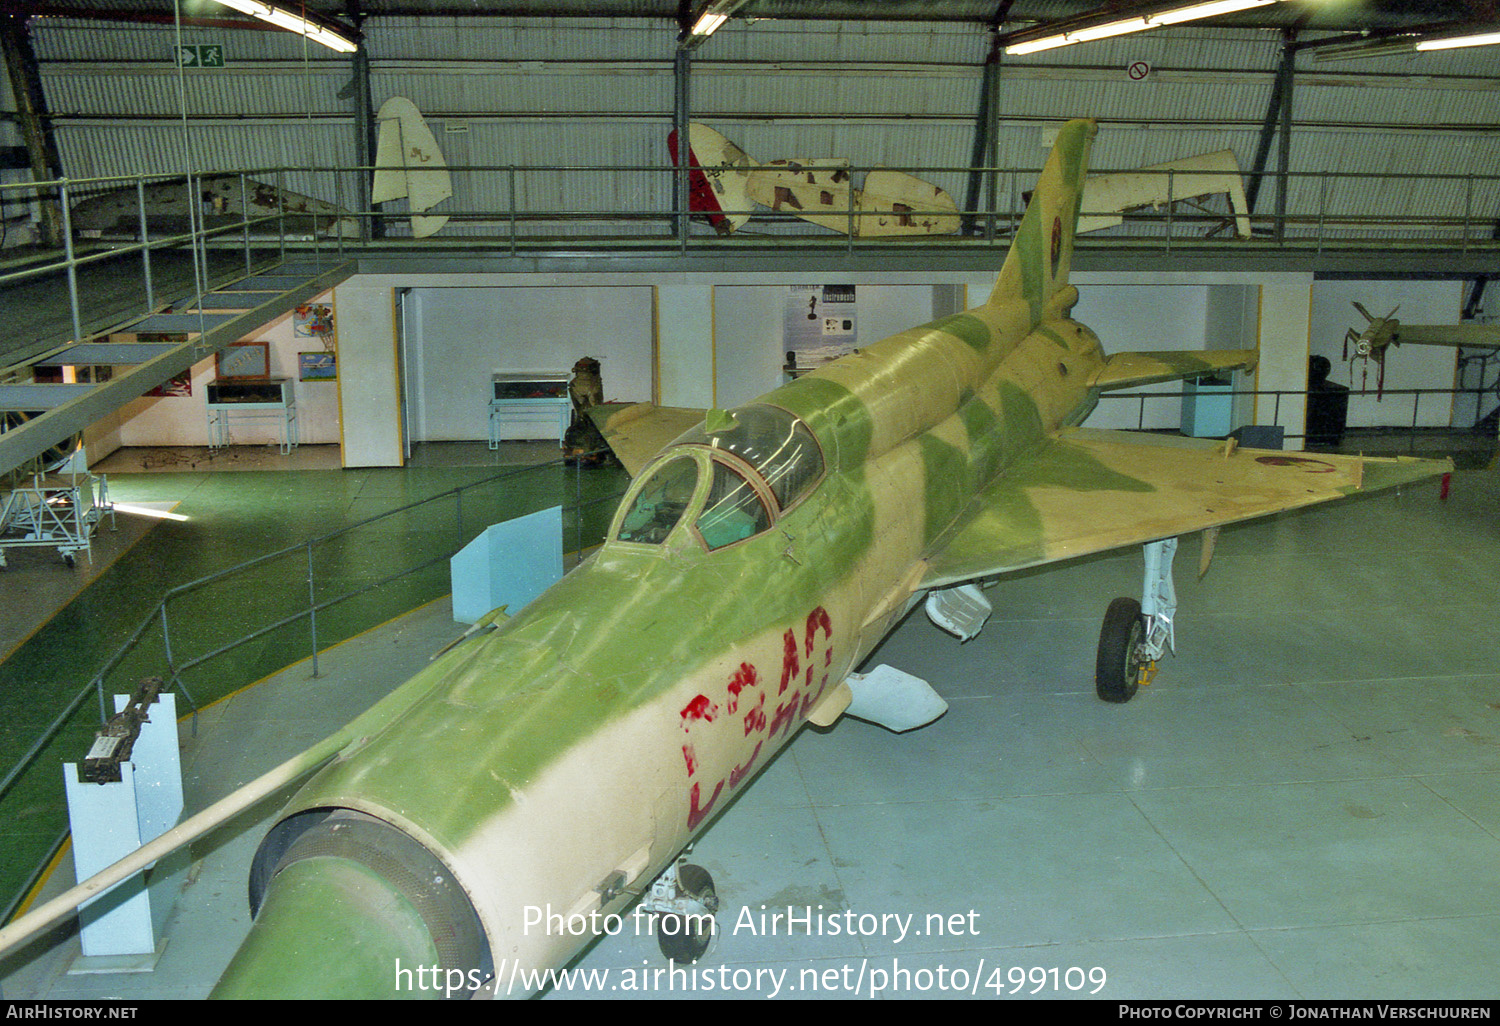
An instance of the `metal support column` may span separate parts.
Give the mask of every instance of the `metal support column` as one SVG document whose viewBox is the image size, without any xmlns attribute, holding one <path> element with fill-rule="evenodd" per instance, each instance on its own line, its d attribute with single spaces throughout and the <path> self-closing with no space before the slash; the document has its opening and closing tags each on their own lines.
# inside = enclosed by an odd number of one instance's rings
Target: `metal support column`
<svg viewBox="0 0 1500 1026">
<path fill-rule="evenodd" d="M 674 214 L 673 225 L 680 244 L 685 250 L 689 234 L 690 149 L 689 142 L 691 51 L 679 48 L 674 55 L 674 126 L 677 141 L 676 170 L 673 180 L 672 200 Z"/>
<path fill-rule="evenodd" d="M 1283 88 L 1280 114 L 1279 173 L 1276 212 L 1276 236 L 1279 241 L 1285 238 L 1288 194 L 1290 181 L 1290 156 L 1295 70 L 1295 51 L 1290 37 L 1285 45 L 1284 71 L 1285 83 Z"/>
<path fill-rule="evenodd" d="M 376 139 L 376 127 L 371 88 L 370 61 L 366 42 L 362 40 L 360 45 L 351 56 L 352 78 L 347 88 L 352 91 L 355 110 L 355 131 L 356 161 L 361 169 L 357 174 L 355 201 L 357 213 L 364 214 L 371 210 L 372 172 L 367 169 L 373 166 L 377 150 Z M 385 225 L 383 220 L 359 216 L 358 220 L 360 242 L 367 242 L 374 238 L 385 238 Z M 362 29 L 363 15 L 351 10 L 350 15 L 356 29 Z"/>
<path fill-rule="evenodd" d="M 1255 210 L 1260 188 L 1279 120 L 1289 125 L 1289 117 L 1283 118 L 1282 111 L 1290 102 L 1295 53 L 1292 36 L 1284 41 L 1281 59 L 1263 121 L 1254 158 L 1248 175 L 1249 183 L 1246 192 L 1247 206 L 1252 215 Z M 1286 168 L 1284 163 L 1281 169 L 1284 175 Z"/>
<path fill-rule="evenodd" d="M 0 23 L 0 43 L 15 100 L 17 122 L 25 142 L 34 180 L 40 182 L 63 178 L 60 156 L 52 130 L 38 68 L 37 58 L 31 44 L 28 26 L 23 16 L 10 16 Z M 42 243 L 50 248 L 63 245 L 63 226 L 58 204 L 38 194 Z"/>
<path fill-rule="evenodd" d="M 1013 0 L 1002 0 L 989 26 L 989 51 L 982 71 L 979 102 L 975 120 L 969 173 L 964 203 L 961 234 L 976 234 L 977 220 L 975 213 L 979 208 L 981 189 L 985 191 L 985 202 L 989 215 L 985 220 L 987 237 L 993 238 L 998 194 L 997 181 L 999 104 L 1002 49 L 999 44 L 1000 28 Z M 981 172 L 980 168 L 988 168 L 988 172 Z"/>
</svg>

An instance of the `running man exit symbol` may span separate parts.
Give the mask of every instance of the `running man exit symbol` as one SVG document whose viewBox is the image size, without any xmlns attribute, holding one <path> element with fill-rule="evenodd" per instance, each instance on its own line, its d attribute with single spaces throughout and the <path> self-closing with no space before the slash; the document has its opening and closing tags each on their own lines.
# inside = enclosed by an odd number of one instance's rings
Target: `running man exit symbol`
<svg viewBox="0 0 1500 1026">
<path fill-rule="evenodd" d="M 225 64 L 222 44 L 195 44 L 175 47 L 179 66 L 186 68 L 223 68 Z"/>
</svg>

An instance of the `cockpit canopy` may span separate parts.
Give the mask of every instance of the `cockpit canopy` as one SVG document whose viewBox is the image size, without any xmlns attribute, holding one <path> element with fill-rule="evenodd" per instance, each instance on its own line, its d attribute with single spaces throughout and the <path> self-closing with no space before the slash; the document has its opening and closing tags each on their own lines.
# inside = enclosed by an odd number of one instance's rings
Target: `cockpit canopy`
<svg viewBox="0 0 1500 1026">
<path fill-rule="evenodd" d="M 823 474 L 822 454 L 812 433 L 790 413 L 768 406 L 752 406 L 727 414 L 710 414 L 710 420 L 680 437 L 673 446 L 702 447 L 728 456 L 695 456 L 691 450 L 681 451 L 654 466 L 632 490 L 614 535 L 619 541 L 660 545 L 684 518 L 689 516 L 698 535 L 711 551 L 767 531 L 776 518 L 807 494 Z M 698 506 L 695 501 L 703 471 L 708 470 L 706 493 Z"/>
<path fill-rule="evenodd" d="M 781 510 L 790 509 L 816 482 L 824 471 L 821 451 L 811 431 L 791 413 L 769 405 L 751 405 L 724 415 L 724 423 L 709 427 L 709 421 L 684 433 L 675 444 L 699 444 L 734 454 L 757 471 L 771 489 Z"/>
</svg>

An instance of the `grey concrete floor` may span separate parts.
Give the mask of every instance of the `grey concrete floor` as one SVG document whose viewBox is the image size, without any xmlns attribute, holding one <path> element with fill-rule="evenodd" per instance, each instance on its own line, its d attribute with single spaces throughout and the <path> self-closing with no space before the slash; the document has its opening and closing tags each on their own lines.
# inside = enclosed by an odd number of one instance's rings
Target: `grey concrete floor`
<svg viewBox="0 0 1500 1026">
<path fill-rule="evenodd" d="M 1178 559 L 1178 649 L 1152 685 L 1122 707 L 1098 702 L 1091 685 L 1099 620 L 1110 597 L 1140 592 L 1138 549 L 1004 579 L 988 591 L 996 613 L 979 637 L 963 646 L 914 613 L 873 657 L 929 679 L 951 705 L 933 725 L 900 737 L 853 719 L 802 733 L 701 838 L 691 859 L 713 873 L 722 903 L 714 946 L 691 972 L 668 974 L 652 940 L 627 929 L 592 946 L 548 997 L 1048 997 L 1109 999 L 1494 999 L 1500 942 L 1500 476 L 1494 470 L 1459 473 L 1446 503 L 1431 484 L 1225 529 L 1209 576 L 1195 580 L 1196 542 L 1186 539 Z M 316 682 L 303 663 L 212 708 L 184 740 L 191 810 L 311 742 L 407 676 L 458 630 L 438 603 L 332 650 Z M 250 856 L 276 806 L 270 801 L 192 852 L 156 972 L 133 976 L 66 976 L 77 941 L 65 929 L 0 964 L 5 998 L 203 997 L 249 926 L 243 886 Z M 760 914 L 790 909 L 810 925 L 766 935 Z"/>
</svg>

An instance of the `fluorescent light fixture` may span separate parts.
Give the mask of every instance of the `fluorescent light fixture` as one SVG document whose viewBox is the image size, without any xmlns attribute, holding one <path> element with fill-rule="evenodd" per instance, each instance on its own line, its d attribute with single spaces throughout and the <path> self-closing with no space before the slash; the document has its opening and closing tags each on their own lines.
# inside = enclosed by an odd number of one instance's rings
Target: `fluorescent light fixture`
<svg viewBox="0 0 1500 1026">
<path fill-rule="evenodd" d="M 1202 19 L 1268 5 L 1281 0 L 1210 0 L 1205 2 L 1075 29 L 1029 41 L 1008 45 L 1004 52 L 1009 55 L 1022 55 L 1081 42 L 1096 40 L 1183 22 Z"/>
<path fill-rule="evenodd" d="M 728 13 L 717 13 L 711 10 L 706 10 L 692 27 L 690 31 L 690 35 L 701 36 L 708 36 L 720 27 L 729 17 Z"/>
<path fill-rule="evenodd" d="M 357 44 L 332 31 L 289 11 L 255 0 L 217 0 L 219 3 L 289 31 L 303 35 L 310 39 L 338 52 L 351 53 L 357 49 Z"/>
<path fill-rule="evenodd" d="M 692 25 L 680 39 L 679 44 L 680 49 L 693 49 L 724 24 L 747 0 L 713 0 L 704 6 Z"/>
<path fill-rule="evenodd" d="M 1147 20 L 1153 25 L 1168 25 L 1188 21 L 1208 18 L 1270 4 L 1280 0 L 1213 0 L 1213 2 L 1202 3 L 1179 9 L 1149 16 Z"/>
<path fill-rule="evenodd" d="M 1500 31 L 1481 34 L 1424 40 L 1415 44 L 1415 48 L 1420 51 L 1448 49 L 1474 46 L 1495 45 L 1500 44 Z"/>
</svg>

